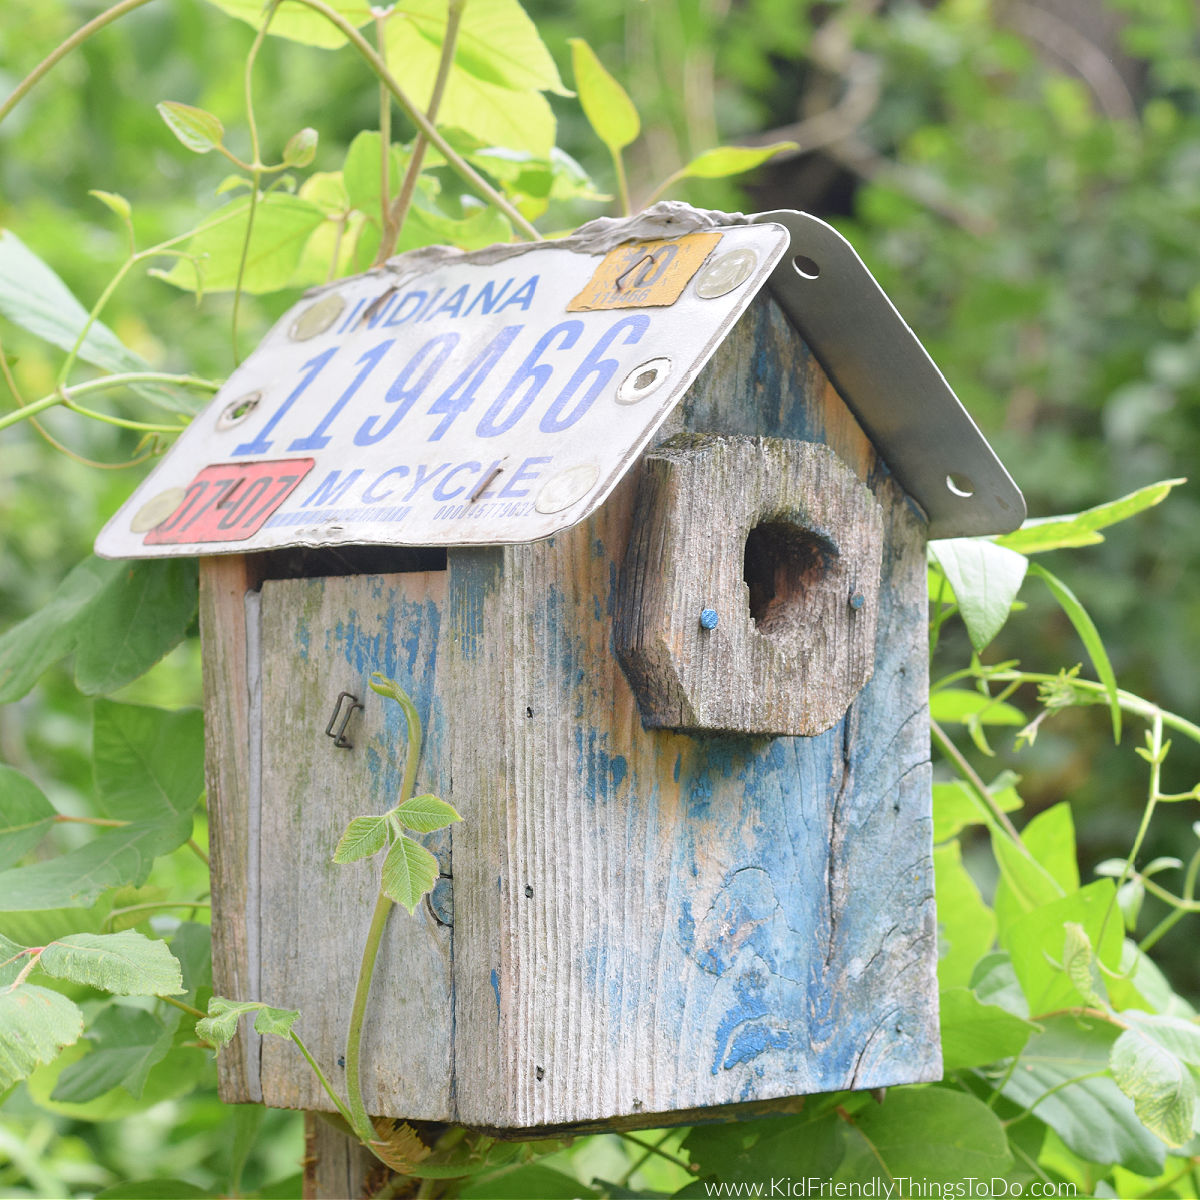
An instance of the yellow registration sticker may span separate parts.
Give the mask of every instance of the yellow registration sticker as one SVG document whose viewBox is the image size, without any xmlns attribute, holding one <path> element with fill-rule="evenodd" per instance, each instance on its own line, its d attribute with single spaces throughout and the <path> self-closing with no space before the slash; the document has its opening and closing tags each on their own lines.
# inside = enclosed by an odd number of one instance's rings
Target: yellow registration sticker
<svg viewBox="0 0 1200 1200">
<path fill-rule="evenodd" d="M 586 286 L 568 305 L 566 311 L 573 312 L 640 307 L 662 307 L 674 304 L 722 236 L 719 232 L 700 232 L 673 239 L 642 241 L 620 246 L 608 253 Z"/>
</svg>

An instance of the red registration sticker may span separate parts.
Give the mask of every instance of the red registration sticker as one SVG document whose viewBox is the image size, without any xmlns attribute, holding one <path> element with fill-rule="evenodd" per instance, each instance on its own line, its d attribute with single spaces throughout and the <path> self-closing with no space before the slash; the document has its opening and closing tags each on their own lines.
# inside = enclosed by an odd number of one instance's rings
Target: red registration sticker
<svg viewBox="0 0 1200 1200">
<path fill-rule="evenodd" d="M 211 465 L 202 469 L 189 486 L 179 506 L 145 536 L 144 545 L 245 541 L 257 531 L 314 466 L 314 458 L 299 459 Z"/>
</svg>

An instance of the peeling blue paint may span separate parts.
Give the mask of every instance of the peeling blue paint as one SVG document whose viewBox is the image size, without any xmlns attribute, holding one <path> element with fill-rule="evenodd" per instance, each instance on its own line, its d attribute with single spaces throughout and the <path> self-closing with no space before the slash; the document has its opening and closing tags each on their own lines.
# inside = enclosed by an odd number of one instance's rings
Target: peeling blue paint
<svg viewBox="0 0 1200 1200">
<path fill-rule="evenodd" d="M 501 1001 L 499 975 L 497 970 L 493 969 L 490 976 L 492 988 L 494 993 L 496 1010 L 497 1023 L 499 1023 L 501 1018 Z"/>
<path fill-rule="evenodd" d="M 295 637 L 295 642 L 299 658 L 304 661 L 308 661 L 310 648 L 310 631 L 306 622 L 302 621 L 296 628 Z"/>
</svg>

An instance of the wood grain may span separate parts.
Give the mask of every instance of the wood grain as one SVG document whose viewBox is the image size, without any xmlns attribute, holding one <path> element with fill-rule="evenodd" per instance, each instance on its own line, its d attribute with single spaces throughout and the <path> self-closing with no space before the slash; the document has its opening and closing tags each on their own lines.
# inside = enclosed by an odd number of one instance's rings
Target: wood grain
<svg viewBox="0 0 1200 1200">
<path fill-rule="evenodd" d="M 263 717 L 261 998 L 274 1005 L 302 1010 L 296 1029 L 334 1084 L 344 1094 L 342 1058 L 355 982 L 378 887 L 382 856 L 336 865 L 330 856 L 352 817 L 382 813 L 398 801 L 407 748 L 400 706 L 369 690 L 370 673 L 380 670 L 410 694 L 430 731 L 417 778 L 418 791 L 441 791 L 440 721 L 431 718 L 445 572 L 266 582 L 262 586 Z M 451 1114 L 450 926 L 439 921 L 432 903 L 415 911 L 392 910 L 377 963 L 363 1040 L 363 1088 L 369 1112 L 447 1121 Z M 332 1105 L 290 1041 L 271 1038 L 262 1043 L 263 1101 L 278 1106 L 331 1111 Z M 339 694 L 345 690 L 362 702 L 346 729 L 352 748 L 339 750 L 325 731 Z M 441 854 L 443 874 L 450 876 L 448 837 L 442 833 L 427 839 Z"/>
<path fill-rule="evenodd" d="M 801 1094 L 939 1078 L 927 710 L 924 525 L 772 300 L 756 300 L 659 435 L 693 432 L 827 444 L 870 490 L 882 527 L 873 675 L 833 727 L 815 737 L 693 736 L 643 726 L 636 700 L 612 648 L 619 573 L 630 539 L 642 466 L 637 464 L 596 515 L 563 535 L 535 545 L 448 551 L 448 572 L 263 584 L 262 998 L 304 1009 L 300 1029 L 324 1065 L 336 1062 L 373 887 L 326 859 L 349 817 L 385 808 L 403 765 L 398 729 L 379 698 L 349 726 L 354 751 L 336 751 L 323 732 L 338 691 L 364 696 L 368 672 L 382 669 L 415 694 L 432 733 L 418 783 L 451 799 L 465 818 L 453 831 L 453 911 L 443 882 L 432 916 L 394 920 L 372 1004 L 368 1107 L 381 1115 L 456 1122 L 513 1134 L 562 1128 L 630 1128 L 794 1106 Z M 221 709 L 226 681 L 245 687 L 236 649 L 242 584 L 217 572 L 210 578 L 206 635 L 223 656 L 206 665 L 210 680 L 210 787 L 232 824 L 218 833 L 223 913 L 234 923 L 247 908 L 245 786 L 233 780 L 247 727 Z M 283 1043 L 263 1049 L 263 1093 L 271 1103 L 324 1107 L 303 1063 Z M 224 932 L 225 978 L 248 977 L 244 933 Z M 245 1067 L 222 1065 L 223 1088 L 245 1087 Z"/>
<path fill-rule="evenodd" d="M 252 663 L 248 663 L 245 594 L 258 586 L 258 559 L 245 556 L 219 556 L 200 559 L 200 616 L 205 704 L 206 776 L 213 905 L 212 918 L 214 990 L 216 994 L 241 999 L 258 998 L 257 958 L 252 941 L 257 934 L 257 895 L 251 896 L 251 857 L 257 860 L 257 845 L 251 836 L 250 695 Z M 245 1028 L 218 1056 L 219 1092 L 227 1104 L 262 1101 L 258 1078 L 258 1038 Z"/>
<path fill-rule="evenodd" d="M 874 670 L 876 619 L 882 535 L 882 511 L 867 488 L 828 446 L 789 439 L 687 433 L 670 439 L 645 456 L 631 539 L 618 587 L 613 646 L 637 695 L 645 725 L 685 731 L 814 736 L 837 723 Z M 715 629 L 700 625 L 704 609 L 719 618 Z"/>
<path fill-rule="evenodd" d="M 451 550 L 439 685 L 449 723 L 452 796 L 467 820 L 455 830 L 455 1083 L 459 1121 L 503 1130 L 661 1123 L 670 1112 L 939 1078 L 929 784 L 923 525 L 769 300 L 761 302 L 718 353 L 684 405 L 686 423 L 705 431 L 832 443 L 870 487 L 883 512 L 883 541 L 873 677 L 835 728 L 813 738 L 690 737 L 642 727 L 635 699 L 610 646 L 617 571 L 630 537 L 637 472 L 626 479 L 595 517 L 548 542 L 486 551 Z"/>
</svg>

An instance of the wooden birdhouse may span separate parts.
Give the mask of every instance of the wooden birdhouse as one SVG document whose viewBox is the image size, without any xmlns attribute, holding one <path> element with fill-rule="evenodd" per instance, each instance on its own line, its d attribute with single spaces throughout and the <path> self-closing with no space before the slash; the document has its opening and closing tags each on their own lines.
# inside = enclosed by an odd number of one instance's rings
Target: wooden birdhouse
<svg viewBox="0 0 1200 1200">
<path fill-rule="evenodd" d="M 312 293 L 280 321 L 97 540 L 103 556 L 200 555 L 217 990 L 302 1011 L 298 1030 L 336 1085 L 357 968 L 378 881 L 378 861 L 336 866 L 330 856 L 348 820 L 394 804 L 406 753 L 399 708 L 368 689 L 369 674 L 382 671 L 414 696 L 428 733 L 417 786 L 452 801 L 465 820 L 431 839 L 442 877 L 422 910 L 392 914 L 372 993 L 364 1053 L 367 1106 L 376 1114 L 468 1125 L 513 1136 L 554 1129 L 630 1128 L 782 1107 L 803 1094 L 940 1078 L 927 708 L 926 539 L 1015 529 L 1023 500 L 940 374 L 851 248 L 830 226 L 796 211 L 740 217 L 663 204 L 633 220 L 595 222 L 566 240 L 470 252 L 419 251 Z M 292 1045 L 246 1032 L 219 1059 L 223 1098 L 308 1109 L 330 1105 Z"/>
</svg>

